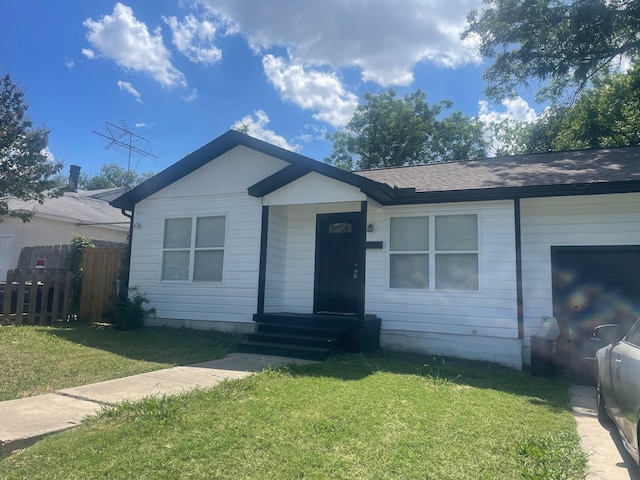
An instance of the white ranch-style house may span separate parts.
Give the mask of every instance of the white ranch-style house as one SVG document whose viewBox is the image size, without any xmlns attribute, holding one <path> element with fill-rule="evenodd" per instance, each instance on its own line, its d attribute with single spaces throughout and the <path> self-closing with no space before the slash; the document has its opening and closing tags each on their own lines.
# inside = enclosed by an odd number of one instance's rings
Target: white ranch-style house
<svg viewBox="0 0 640 480">
<path fill-rule="evenodd" d="M 155 311 L 154 324 L 251 332 L 262 330 L 262 343 L 277 342 L 278 328 L 265 328 L 271 320 L 294 328 L 307 320 L 311 329 L 349 327 L 349 352 L 381 347 L 495 362 L 516 368 L 530 362 L 530 341 L 544 317 L 557 317 L 561 333 L 559 341 L 579 345 L 579 333 L 589 331 L 594 323 L 625 322 L 637 316 L 640 305 L 640 286 L 636 279 L 640 264 L 640 148 L 636 147 L 506 157 L 355 172 L 350 173 L 234 131 L 229 131 L 112 202 L 132 217 L 130 285 L 146 295 Z"/>
</svg>

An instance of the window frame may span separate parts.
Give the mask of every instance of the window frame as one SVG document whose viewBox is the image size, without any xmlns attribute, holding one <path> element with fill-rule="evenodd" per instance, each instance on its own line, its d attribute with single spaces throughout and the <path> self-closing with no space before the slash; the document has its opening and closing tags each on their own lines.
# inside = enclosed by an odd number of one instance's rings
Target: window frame
<svg viewBox="0 0 640 480">
<path fill-rule="evenodd" d="M 472 294 L 481 292 L 482 288 L 481 259 L 481 247 L 482 243 L 481 234 L 482 229 L 481 224 L 482 218 L 480 212 L 475 210 L 466 211 L 441 211 L 437 211 L 390 214 L 387 221 L 387 243 L 389 247 L 386 253 L 386 289 L 395 292 L 402 291 L 419 293 L 434 292 L 444 293 L 443 292 Z M 436 250 L 436 217 L 443 217 L 468 216 L 475 215 L 477 222 L 477 250 Z M 436 284 L 437 257 L 447 255 L 475 255 L 477 262 L 477 288 L 472 290 L 460 289 L 437 289 Z M 429 224 L 429 247 L 427 252 L 402 251 L 396 252 L 391 250 L 391 230 L 392 218 L 416 218 L 427 217 Z M 425 288 L 391 287 L 391 255 L 407 254 L 409 253 L 426 253 L 428 260 L 428 282 Z"/>
<path fill-rule="evenodd" d="M 160 283 L 200 284 L 223 284 L 225 275 L 225 252 L 227 247 L 228 227 L 228 215 L 225 213 L 213 213 L 187 216 L 171 216 L 163 218 L 163 228 L 162 235 L 163 243 L 161 247 L 160 278 Z M 199 218 L 219 217 L 224 219 L 224 227 L 223 242 L 222 246 L 208 247 L 196 247 L 198 220 Z M 222 251 L 222 265 L 220 275 L 220 280 L 194 280 L 196 251 Z M 190 219 L 191 223 L 190 242 L 189 247 L 172 247 L 166 248 L 164 244 L 165 243 L 166 221 L 176 219 Z M 188 252 L 189 258 L 187 275 L 187 279 L 164 279 L 164 265 L 165 252 Z"/>
<path fill-rule="evenodd" d="M 389 247 L 388 262 L 388 271 L 387 280 L 389 288 L 395 290 L 416 290 L 423 291 L 431 289 L 432 281 L 430 274 L 431 264 L 433 257 L 431 253 L 432 244 L 431 227 L 431 222 L 430 215 L 418 214 L 409 216 L 393 216 L 389 217 L 389 238 L 388 243 Z M 426 283 L 426 288 L 416 287 L 395 287 L 391 285 L 392 259 L 395 255 L 396 257 L 405 256 L 421 256 L 426 257 L 427 268 Z M 427 249 L 408 249 L 392 250 L 392 227 L 393 219 L 404 218 L 422 219 L 426 219 L 427 223 Z"/>
</svg>

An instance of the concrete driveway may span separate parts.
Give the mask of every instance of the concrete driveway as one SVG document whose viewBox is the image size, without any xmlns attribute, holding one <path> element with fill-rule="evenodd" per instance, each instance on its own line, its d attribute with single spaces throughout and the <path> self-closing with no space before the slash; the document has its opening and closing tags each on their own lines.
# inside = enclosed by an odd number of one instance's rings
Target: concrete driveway
<svg viewBox="0 0 640 480">
<path fill-rule="evenodd" d="M 615 425 L 611 422 L 602 423 L 597 419 L 595 387 L 573 385 L 570 389 L 571 404 L 576 421 L 578 433 L 581 437 L 582 447 L 589 457 L 589 471 L 586 480 L 640 480 L 640 474 L 637 466 L 622 444 Z"/>
</svg>

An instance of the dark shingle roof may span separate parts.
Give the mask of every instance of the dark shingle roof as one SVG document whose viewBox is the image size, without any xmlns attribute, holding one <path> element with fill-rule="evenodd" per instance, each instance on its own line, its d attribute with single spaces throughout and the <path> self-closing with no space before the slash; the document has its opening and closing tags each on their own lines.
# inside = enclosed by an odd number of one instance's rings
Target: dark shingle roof
<svg viewBox="0 0 640 480">
<path fill-rule="evenodd" d="M 243 146 L 283 160 L 290 165 L 248 188 L 249 196 L 262 197 L 311 172 L 315 172 L 358 188 L 370 198 L 383 205 L 491 200 L 547 196 L 633 192 L 640 191 L 640 147 L 632 147 L 516 156 L 364 171 L 350 173 L 232 130 L 227 132 L 111 202 L 118 209 L 132 210 L 137 203 L 238 146 Z"/>
<path fill-rule="evenodd" d="M 444 163 L 353 172 L 366 178 L 400 188 L 415 188 L 416 192 L 440 192 L 447 191 L 568 185 L 585 185 L 597 183 L 623 182 L 640 180 L 640 147 L 623 147 L 619 148 L 566 152 L 559 152 Z"/>
</svg>

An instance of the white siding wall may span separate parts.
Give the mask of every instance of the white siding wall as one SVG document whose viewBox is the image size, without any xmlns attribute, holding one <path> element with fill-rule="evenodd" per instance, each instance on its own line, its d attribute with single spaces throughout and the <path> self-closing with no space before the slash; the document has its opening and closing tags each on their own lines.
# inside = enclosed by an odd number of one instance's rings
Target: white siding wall
<svg viewBox="0 0 640 480">
<path fill-rule="evenodd" d="M 285 162 L 242 147 L 238 147 L 146 199 L 136 205 L 135 221 L 142 226 L 134 230 L 130 282 L 149 298 L 151 307 L 156 308 L 156 320 L 151 323 L 200 328 L 233 329 L 249 330 L 252 326 L 252 315 L 256 313 L 262 203 L 261 199 L 248 196 L 247 188 L 285 166 Z M 162 251 L 164 219 L 168 217 L 226 215 L 226 236 L 222 282 L 169 282 L 161 280 Z"/>
<path fill-rule="evenodd" d="M 363 201 L 367 198 L 360 190 L 352 186 L 348 185 L 314 172 L 313 172 L 298 179 L 270 194 L 265 196 L 263 200 L 265 205 L 288 205 L 319 204 L 341 202 Z"/>
<path fill-rule="evenodd" d="M 553 312 L 552 293 L 551 246 L 640 245 L 640 194 L 636 193 L 621 194 L 547 198 L 522 200 L 521 204 L 524 313 L 525 340 L 527 348 L 525 352 L 525 361 L 529 362 L 529 337 L 534 334 L 543 316 L 551 316 Z"/>
<path fill-rule="evenodd" d="M 0 267 L 0 276 L 2 280 L 6 279 L 6 270 L 16 268 L 22 248 L 28 246 L 61 245 L 70 244 L 75 234 L 81 235 L 100 240 L 125 243 L 128 232 L 128 226 L 118 227 L 86 225 L 76 225 L 71 222 L 67 222 L 35 216 L 27 223 L 17 218 L 5 217 L 0 225 L 0 236 L 11 238 L 11 250 L 8 258 L 3 258 L 6 269 Z M 122 217 L 123 221 L 127 221 L 127 217 Z"/>
<path fill-rule="evenodd" d="M 371 249 L 367 251 L 366 292 L 366 312 L 378 315 L 382 320 L 382 342 L 388 346 L 497 362 L 519 368 L 521 364 L 521 343 L 518 338 L 516 300 L 515 243 L 513 202 L 508 201 L 447 205 L 423 205 L 379 208 L 369 203 L 368 222 L 374 224 L 374 232 L 368 234 L 367 241 L 383 241 L 383 250 Z M 407 215 L 465 214 L 478 213 L 480 234 L 479 257 L 479 271 L 480 287 L 478 292 L 458 292 L 399 290 L 389 288 L 389 225 L 391 217 Z"/>
<path fill-rule="evenodd" d="M 288 216 L 287 207 L 270 207 L 269 212 L 268 238 L 267 243 L 268 249 L 265 284 L 265 312 L 284 312 L 284 306 L 285 287 L 286 277 L 286 267 Z"/>
<path fill-rule="evenodd" d="M 320 213 L 359 212 L 360 208 L 360 202 L 345 202 L 341 203 L 314 205 L 293 205 L 286 207 L 270 207 L 270 211 L 274 211 L 278 219 L 278 224 L 286 223 L 286 236 L 284 240 L 268 244 L 268 258 L 272 256 L 272 248 L 279 255 L 283 252 L 284 263 L 275 262 L 268 265 L 267 279 L 276 279 L 275 283 L 267 280 L 267 298 L 265 298 L 265 311 L 272 312 L 313 313 L 316 227 L 316 215 Z M 279 217 L 286 217 L 285 221 Z"/>
</svg>

